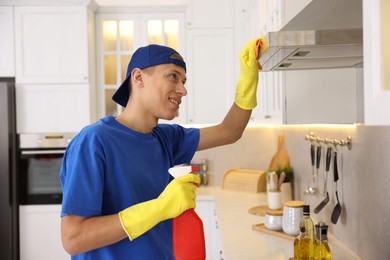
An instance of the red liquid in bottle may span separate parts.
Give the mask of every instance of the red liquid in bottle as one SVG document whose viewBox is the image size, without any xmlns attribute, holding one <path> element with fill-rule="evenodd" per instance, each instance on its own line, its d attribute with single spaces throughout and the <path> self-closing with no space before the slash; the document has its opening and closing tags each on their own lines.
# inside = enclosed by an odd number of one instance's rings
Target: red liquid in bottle
<svg viewBox="0 0 390 260">
<path fill-rule="evenodd" d="M 173 252 L 175 260 L 205 260 L 206 256 L 205 243 L 203 226 L 203 222 L 193 209 L 189 209 L 177 217 L 172 220 L 173 230 Z"/>
</svg>

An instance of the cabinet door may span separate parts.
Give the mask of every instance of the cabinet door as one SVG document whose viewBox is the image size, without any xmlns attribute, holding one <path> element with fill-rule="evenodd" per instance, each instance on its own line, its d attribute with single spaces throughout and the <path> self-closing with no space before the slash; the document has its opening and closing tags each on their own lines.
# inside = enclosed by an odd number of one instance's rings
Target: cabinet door
<svg viewBox="0 0 390 260">
<path fill-rule="evenodd" d="M 80 7 L 64 6 L 47 7 L 37 6 L 25 6 L 21 7 L 17 6 L 15 9 L 15 34 L 16 56 L 16 83 L 88 83 L 88 50 L 87 11 L 85 6 Z"/>
<path fill-rule="evenodd" d="M 282 124 L 284 120 L 285 103 L 284 94 L 284 80 L 285 78 L 283 72 L 259 72 L 259 79 L 257 95 L 257 101 L 258 105 L 254 110 L 252 114 L 250 122 L 254 123 L 269 124 Z"/>
<path fill-rule="evenodd" d="M 81 128 L 90 123 L 89 85 L 79 85 L 75 84 L 69 85 L 20 85 L 18 84 L 16 88 L 17 127 L 17 133 L 24 133 L 71 132 L 78 132 Z"/>
<path fill-rule="evenodd" d="M 233 102 L 233 98 L 235 86 L 233 78 L 234 65 L 233 40 L 233 29 L 192 29 L 187 31 L 187 72 L 188 108 L 188 113 L 189 123 L 218 123 L 222 120 Z"/>
<path fill-rule="evenodd" d="M 99 116 L 113 115 L 115 116 L 122 112 L 123 108 L 115 103 L 111 98 L 115 91 L 125 78 L 128 64 L 134 51 L 140 47 L 149 44 L 159 44 L 168 46 L 175 49 L 185 58 L 185 39 L 184 12 L 166 13 L 157 13 L 148 11 L 142 14 L 137 13 L 129 14 L 99 13 L 96 20 L 97 38 L 98 80 L 97 78 Z M 184 98 L 177 116 L 170 122 L 179 123 L 186 123 L 186 103 Z M 159 122 L 165 122 L 164 119 Z"/>
<path fill-rule="evenodd" d="M 14 62 L 14 37 L 13 14 L 13 7 L 7 6 L 0 6 L 0 25 L 1 23 L 0 30 L 0 77 L 15 77 Z"/>
<path fill-rule="evenodd" d="M 349 68 L 340 68 L 336 69 L 327 69 L 304 71 L 286 71 L 285 74 L 286 83 L 285 88 L 286 98 L 285 123 L 290 124 L 348 124 L 361 122 L 357 110 L 359 103 L 357 90 L 360 90 L 360 86 L 362 81 L 358 76 L 362 76 L 361 69 Z"/>
<path fill-rule="evenodd" d="M 63 248 L 61 242 L 60 223 L 61 219 L 60 217 L 61 205 L 36 205 L 32 206 L 20 206 L 20 217 L 19 221 L 20 229 L 20 260 L 39 260 L 46 259 L 67 260 L 71 259 L 69 255 Z"/>
<path fill-rule="evenodd" d="M 364 43 L 364 103 L 365 117 L 364 121 L 366 125 L 390 125 L 390 78 L 389 74 L 390 66 L 390 53 L 388 49 L 390 42 L 390 29 L 389 25 L 390 21 L 390 2 L 385 0 L 375 1 L 363 0 Z"/>
<path fill-rule="evenodd" d="M 217 259 L 223 259 L 223 255 L 222 250 L 221 241 L 216 214 L 215 203 L 213 199 L 198 199 L 196 203 L 196 208 L 195 210 L 199 217 L 202 219 L 204 230 L 206 249 L 206 259 L 212 260 Z"/>
<path fill-rule="evenodd" d="M 211 1 L 207 0 L 188 0 L 187 19 L 187 26 L 190 28 L 204 28 L 227 27 L 232 27 L 234 22 L 233 15 L 233 0 L 215 0 Z"/>
</svg>

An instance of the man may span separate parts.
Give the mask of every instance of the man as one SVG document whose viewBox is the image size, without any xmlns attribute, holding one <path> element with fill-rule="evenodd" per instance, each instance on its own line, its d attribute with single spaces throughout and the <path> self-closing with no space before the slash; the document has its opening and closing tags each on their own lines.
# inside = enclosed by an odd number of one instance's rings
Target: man
<svg viewBox="0 0 390 260">
<path fill-rule="evenodd" d="M 195 183 L 200 183 L 199 177 L 193 173 L 172 180 L 168 172 L 169 167 L 180 164 L 189 164 L 196 151 L 232 143 L 240 138 L 248 122 L 252 110 L 256 105 L 256 91 L 258 79 L 258 60 L 261 41 L 261 37 L 248 43 L 241 53 L 240 77 L 237 87 L 235 101 L 227 115 L 219 125 L 199 129 L 193 128 L 184 128 L 178 125 L 158 124 L 159 119 L 173 120 L 178 110 L 182 99 L 187 93 L 185 86 L 186 78 L 186 65 L 179 53 L 169 47 L 154 45 L 139 48 L 133 55 L 128 67 L 126 79 L 113 96 L 113 100 L 126 108 L 118 117 L 108 116 L 93 124 L 84 128 L 70 143 L 64 156 L 60 177 L 63 189 L 62 220 L 61 229 L 63 246 L 73 259 L 173 259 L 172 250 L 172 219 L 188 209 L 195 207 Z"/>
</svg>

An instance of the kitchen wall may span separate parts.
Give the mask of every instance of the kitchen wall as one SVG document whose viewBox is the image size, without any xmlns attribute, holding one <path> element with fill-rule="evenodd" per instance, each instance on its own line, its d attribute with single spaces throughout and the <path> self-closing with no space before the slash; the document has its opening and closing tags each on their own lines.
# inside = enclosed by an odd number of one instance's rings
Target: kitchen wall
<svg viewBox="0 0 390 260">
<path fill-rule="evenodd" d="M 235 144 L 199 152 L 195 156 L 194 161 L 204 158 L 209 159 L 210 185 L 220 185 L 225 170 L 230 168 L 267 169 L 270 161 L 277 148 L 277 140 L 280 133 L 285 136 L 284 146 L 289 152 L 291 164 L 294 169 L 294 188 L 295 198 L 310 203 L 312 210 L 312 216 L 316 222 L 323 221 L 330 225 L 330 230 L 333 234 L 364 259 L 390 259 L 390 248 L 388 244 L 390 240 L 390 226 L 388 222 L 390 218 L 390 172 L 390 127 L 354 125 L 346 126 L 307 125 L 305 126 L 278 126 L 274 127 L 262 126 L 251 126 L 247 128 L 242 138 Z M 330 216 L 335 204 L 332 166 L 328 180 L 328 188 L 331 199 L 327 206 L 317 215 L 313 213 L 313 209 L 325 198 L 320 195 L 302 195 L 312 170 L 310 161 L 309 150 L 310 142 L 303 137 L 311 132 L 318 136 L 333 139 L 345 139 L 348 135 L 352 137 L 352 149 L 338 147 L 342 163 L 339 167 L 340 178 L 338 186 L 339 196 L 342 206 L 342 212 L 338 223 L 334 226 L 330 221 Z"/>
</svg>

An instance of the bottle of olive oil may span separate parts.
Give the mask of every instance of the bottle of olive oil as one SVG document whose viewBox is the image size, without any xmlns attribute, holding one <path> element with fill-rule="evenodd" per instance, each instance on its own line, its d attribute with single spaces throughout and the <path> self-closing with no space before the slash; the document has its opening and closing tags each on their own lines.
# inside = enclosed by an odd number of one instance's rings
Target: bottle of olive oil
<svg viewBox="0 0 390 260">
<path fill-rule="evenodd" d="M 328 242 L 327 234 L 328 230 L 328 226 L 323 222 L 319 222 L 319 223 L 315 225 L 316 229 L 317 238 L 316 240 L 314 252 L 314 259 L 317 260 L 330 260 L 331 258 L 331 251 Z"/>
<path fill-rule="evenodd" d="M 314 223 L 310 216 L 310 205 L 306 204 L 303 207 L 303 215 L 302 219 L 300 223 L 300 226 L 304 226 L 308 235 L 312 240 L 314 245 L 316 238 L 315 234 L 315 230 Z"/>
<path fill-rule="evenodd" d="M 309 237 L 306 231 L 305 226 L 300 226 L 300 234 L 295 238 L 294 245 L 294 260 L 314 260 L 314 247 L 312 239 Z"/>
</svg>

